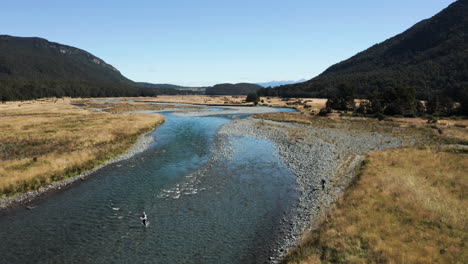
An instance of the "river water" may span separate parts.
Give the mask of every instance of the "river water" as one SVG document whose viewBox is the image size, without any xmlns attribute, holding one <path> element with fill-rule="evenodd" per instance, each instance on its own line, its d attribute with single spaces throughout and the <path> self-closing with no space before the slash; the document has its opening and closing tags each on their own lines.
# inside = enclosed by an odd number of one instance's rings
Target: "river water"
<svg viewBox="0 0 468 264">
<path fill-rule="evenodd" d="M 249 117 L 245 113 L 233 114 L 228 111 L 223 115 L 223 108 L 207 107 L 218 115 L 183 116 L 168 112 L 164 114 L 167 121 L 152 133 L 155 140 L 148 150 L 124 161 L 110 165 L 98 171 L 86 181 L 34 203 L 35 209 L 15 208 L 0 217 L 0 263 L 264 263 L 275 245 L 279 230 L 281 218 L 290 214 L 297 197 L 294 175 L 282 162 L 276 149 L 271 142 L 255 138 L 238 136 L 223 138 L 215 133 L 222 125 L 235 119 Z M 144 210 L 148 214 L 149 226 L 145 227 L 140 223 L 139 216 Z M 269 109 L 273 111 L 289 111 L 286 109 Z"/>
</svg>

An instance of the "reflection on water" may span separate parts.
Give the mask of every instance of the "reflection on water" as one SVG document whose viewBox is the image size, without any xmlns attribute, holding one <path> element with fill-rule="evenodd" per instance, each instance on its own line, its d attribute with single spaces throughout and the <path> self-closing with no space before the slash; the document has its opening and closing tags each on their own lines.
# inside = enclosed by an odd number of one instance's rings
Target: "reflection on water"
<svg viewBox="0 0 468 264">
<path fill-rule="evenodd" d="M 167 113 L 167 121 L 153 133 L 157 139 L 149 150 L 128 160 L 111 165 L 99 171 L 87 181 L 72 188 L 35 203 L 36 208 L 32 210 L 16 209 L 7 215 L 0 217 L 0 254 L 2 263 L 250 263 L 263 262 L 268 248 L 277 232 L 280 219 L 296 200 L 294 175 L 280 162 L 277 151 L 270 142 L 254 138 L 240 137 L 226 139 L 214 137 L 218 128 L 231 119 L 226 116 L 191 117 L 177 117 Z M 150 225 L 146 228 L 141 225 L 139 217 L 142 211 L 146 211 Z"/>
</svg>

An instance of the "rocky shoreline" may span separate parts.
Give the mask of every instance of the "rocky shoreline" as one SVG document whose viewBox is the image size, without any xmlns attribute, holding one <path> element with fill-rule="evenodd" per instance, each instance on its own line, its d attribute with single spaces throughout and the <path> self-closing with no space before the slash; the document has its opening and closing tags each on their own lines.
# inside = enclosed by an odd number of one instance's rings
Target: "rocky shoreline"
<svg viewBox="0 0 468 264">
<path fill-rule="evenodd" d="M 278 263 L 291 248 L 297 246 L 303 233 L 308 230 L 316 228 L 321 216 L 325 214 L 330 207 L 343 192 L 355 175 L 357 169 L 363 161 L 365 153 L 375 151 L 399 147 L 407 143 L 396 137 L 375 132 L 349 131 L 333 128 L 321 128 L 308 125 L 278 122 L 254 119 L 250 118 L 245 120 L 238 120 L 225 124 L 219 131 L 219 135 L 229 135 L 257 137 L 272 141 L 279 150 L 281 157 L 285 163 L 293 172 L 296 176 L 297 185 L 299 196 L 293 215 L 283 216 L 279 238 L 270 250 L 269 263 Z"/>
<path fill-rule="evenodd" d="M 40 198 L 49 194 L 85 180 L 89 177 L 95 172 L 108 165 L 122 161 L 130 158 L 137 154 L 142 152 L 148 149 L 155 138 L 151 135 L 152 131 L 142 135 L 138 138 L 137 142 L 133 145 L 123 154 L 107 161 L 93 169 L 76 176 L 65 179 L 61 181 L 52 183 L 46 186 L 42 187 L 37 190 L 25 193 L 17 194 L 13 196 L 0 199 L 0 212 L 8 209 L 15 206 L 26 205 Z"/>
</svg>

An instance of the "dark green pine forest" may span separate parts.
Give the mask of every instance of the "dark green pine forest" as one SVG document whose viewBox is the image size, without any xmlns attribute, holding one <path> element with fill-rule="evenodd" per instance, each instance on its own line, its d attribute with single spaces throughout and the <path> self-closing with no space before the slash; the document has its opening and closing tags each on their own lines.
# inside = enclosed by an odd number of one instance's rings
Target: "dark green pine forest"
<svg viewBox="0 0 468 264">
<path fill-rule="evenodd" d="M 25 100 L 44 97 L 60 97 L 64 96 L 81 97 L 142 96 L 153 96 L 159 94 L 178 94 L 182 91 L 166 87 L 144 87 L 126 78 L 116 69 L 99 58 L 83 50 L 37 38 L 16 37 L 4 35 L 0 35 L 0 97 L 1 101 L 14 100 Z M 186 91 L 182 93 L 190 93 Z"/>
<path fill-rule="evenodd" d="M 402 33 L 391 38 L 330 67 L 318 76 L 306 82 L 272 88 L 261 89 L 258 93 L 265 96 L 333 98 L 351 96 L 379 100 L 381 105 L 376 108 L 385 108 L 393 101 L 404 101 L 408 98 L 415 98 L 428 101 L 436 106 L 436 110 L 443 109 L 449 111 L 454 102 L 458 102 L 466 106 L 468 100 L 468 0 L 458 0 L 431 18 L 422 21 Z M 411 115 L 418 111 L 416 103 L 412 102 L 410 113 L 391 106 L 386 112 Z"/>
</svg>

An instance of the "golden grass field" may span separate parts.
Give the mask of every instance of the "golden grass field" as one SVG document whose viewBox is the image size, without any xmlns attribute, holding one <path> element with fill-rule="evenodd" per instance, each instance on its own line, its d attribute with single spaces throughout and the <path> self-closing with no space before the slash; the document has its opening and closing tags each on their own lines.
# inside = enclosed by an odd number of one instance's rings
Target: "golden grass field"
<svg viewBox="0 0 468 264">
<path fill-rule="evenodd" d="M 93 99 L 73 99 L 72 102 L 74 104 L 81 105 L 89 109 L 100 109 L 103 111 L 113 113 L 117 113 L 134 111 L 145 110 L 150 110 L 157 111 L 166 109 L 171 108 L 197 109 L 200 107 L 194 106 L 176 106 L 172 104 L 163 105 L 157 104 L 152 104 L 147 101 L 137 101 L 139 102 L 130 101 L 120 98 L 118 102 L 113 102 L 97 101 Z"/>
<path fill-rule="evenodd" d="M 205 105 L 252 105 L 252 103 L 244 103 L 246 96 L 219 96 L 197 95 L 160 95 L 156 97 L 137 98 L 133 98 L 137 101 L 149 101 L 163 103 L 190 104 Z"/>
<path fill-rule="evenodd" d="M 419 142 L 426 144 L 457 143 L 468 144 L 468 119 L 452 120 L 440 120 L 436 123 L 429 123 L 425 120 L 421 118 L 391 118 L 385 121 L 380 121 L 374 118 L 341 116 L 337 114 L 333 114 L 327 117 L 323 117 L 298 113 L 293 113 L 279 112 L 275 113 L 257 114 L 252 117 L 282 122 L 288 122 L 299 123 L 322 127 L 338 128 L 348 130 L 352 130 L 371 131 L 383 133 L 388 133 L 399 137 L 414 138 Z"/>
<path fill-rule="evenodd" d="M 460 154 L 441 152 L 431 148 L 425 149 L 404 148 L 384 151 L 371 154 L 362 169 L 359 177 L 338 202 L 335 209 L 329 214 L 318 229 L 306 235 L 299 247 L 289 253 L 284 263 L 468 263 L 468 251 L 466 247 L 468 232 L 468 203 L 467 199 L 468 185 L 468 154 L 464 153 Z"/>
<path fill-rule="evenodd" d="M 152 130 L 157 125 L 164 121 L 163 115 L 149 114 L 136 114 L 108 113 L 86 110 L 70 104 L 70 99 L 50 99 L 21 102 L 9 102 L 5 104 L 0 104 L 0 196 L 5 196 L 36 189 L 51 182 L 79 174 L 96 166 L 111 158 L 123 153 L 135 142 L 139 135 Z"/>
<path fill-rule="evenodd" d="M 465 148 L 446 144 L 457 144 L 468 145 L 468 120 L 440 120 L 435 124 L 419 119 L 394 118 L 387 121 L 379 121 L 374 119 L 334 115 L 327 117 L 312 116 L 299 113 L 271 113 L 257 115 L 253 117 L 284 122 L 295 122 L 321 127 L 329 127 L 350 130 L 361 130 L 387 133 L 404 138 L 415 138 L 415 147 L 388 150 L 370 154 L 360 171 L 360 175 L 339 200 L 335 207 L 324 218 L 318 229 L 304 235 L 303 240 L 298 247 L 290 252 L 282 263 L 468 263 L 468 251 L 466 247 L 468 236 L 468 154 Z"/>
<path fill-rule="evenodd" d="M 161 95 L 157 97 L 139 98 L 132 98 L 136 101 L 148 101 L 164 103 L 192 104 L 203 105 L 252 105 L 252 103 L 245 103 L 246 96 L 232 96 L 210 95 Z M 286 107 L 295 108 L 301 112 L 307 112 L 316 111 L 316 112 L 325 106 L 327 99 L 311 98 L 287 98 L 285 99 L 277 97 L 261 97 L 259 105 L 275 107 Z"/>
</svg>

